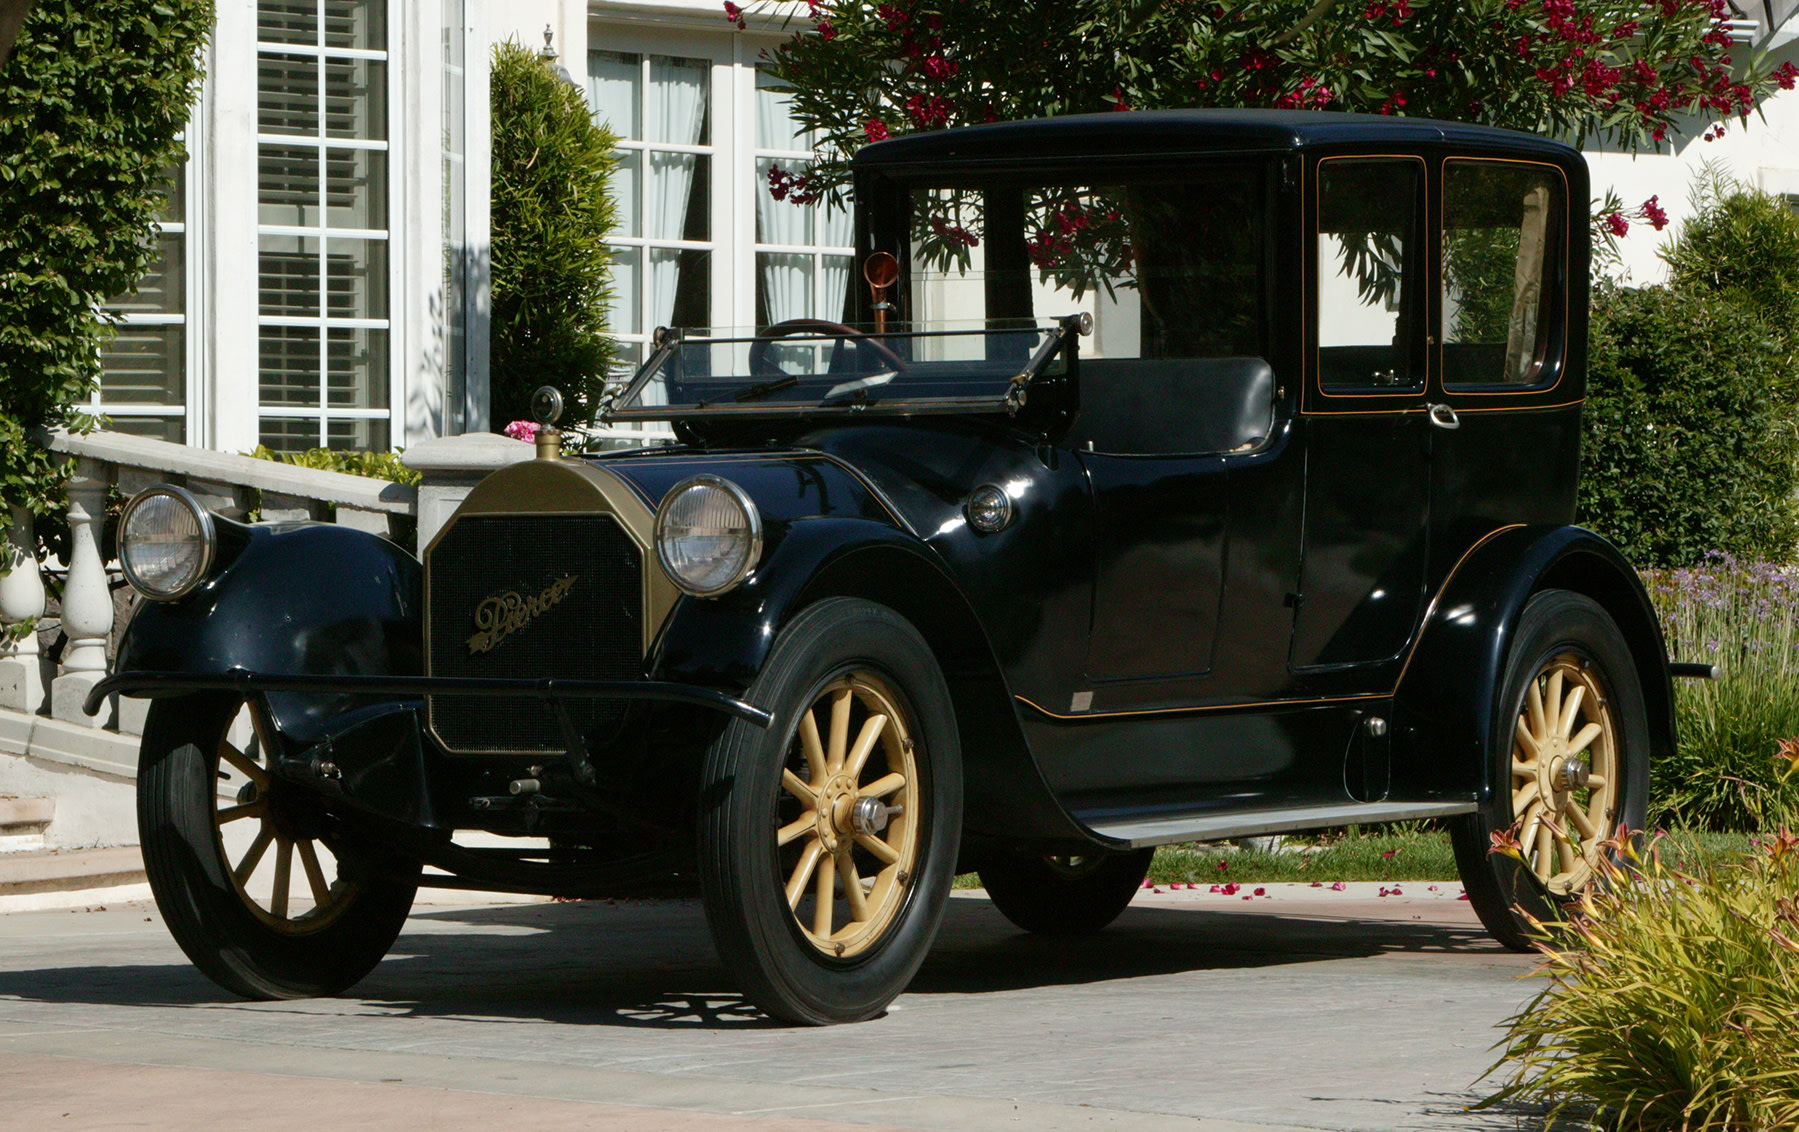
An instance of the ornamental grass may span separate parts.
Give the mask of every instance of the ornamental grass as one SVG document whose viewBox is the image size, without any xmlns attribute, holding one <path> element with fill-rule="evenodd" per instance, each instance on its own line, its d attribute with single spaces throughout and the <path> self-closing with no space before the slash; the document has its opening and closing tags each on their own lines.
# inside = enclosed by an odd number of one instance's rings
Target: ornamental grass
<svg viewBox="0 0 1799 1132">
<path fill-rule="evenodd" d="M 1799 735 L 1799 571 L 1766 563 L 1749 564 L 1715 553 L 1697 568 L 1644 572 L 1644 580 L 1660 617 L 1672 659 L 1720 664 L 1724 674 L 1719 681 L 1675 681 L 1678 752 L 1653 763 L 1650 824 L 1717 830 L 1757 831 L 1799 825 L 1799 783 L 1785 777 L 1793 760 L 1782 753 L 1781 739 Z"/>
<path fill-rule="evenodd" d="M 1799 1128 L 1799 913 L 1793 898 L 1799 883 L 1799 838 L 1783 831 L 1746 854 L 1686 872 L 1672 865 L 1655 842 L 1639 853 L 1624 834 L 1612 844 L 1622 861 L 1603 865 L 1602 878 L 1565 924 L 1539 925 L 1546 988 L 1504 1025 L 1503 1055 L 1489 1073 L 1505 1085 L 1478 1105 L 1547 1105 L 1549 1126 L 1568 1118 L 1589 1128 L 1639 1132 L 1750 1132 Z"/>
</svg>

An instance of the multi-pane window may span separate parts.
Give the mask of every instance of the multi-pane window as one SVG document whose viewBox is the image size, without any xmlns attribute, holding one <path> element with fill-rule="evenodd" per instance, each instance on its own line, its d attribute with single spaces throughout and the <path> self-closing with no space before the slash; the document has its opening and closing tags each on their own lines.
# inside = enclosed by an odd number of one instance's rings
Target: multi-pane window
<svg viewBox="0 0 1799 1132">
<path fill-rule="evenodd" d="M 159 223 L 156 260 L 133 294 L 116 297 L 105 305 L 121 317 L 114 339 L 102 353 L 102 376 L 91 409 L 110 417 L 112 429 L 180 443 L 186 441 L 187 249 L 185 163 L 178 163 L 172 171 L 172 183 Z"/>
<path fill-rule="evenodd" d="M 279 452 L 319 447 L 382 449 L 389 447 L 390 346 L 386 0 L 260 0 L 258 17 L 258 107 L 260 439 Z"/>
<path fill-rule="evenodd" d="M 710 187 L 713 174 L 711 62 L 705 60 L 593 50 L 588 57 L 588 98 L 597 120 L 617 135 L 620 163 L 612 178 L 619 216 L 613 239 L 613 306 L 609 325 L 618 341 L 617 359 L 621 366 L 634 368 L 650 335 L 657 326 L 707 327 L 711 324 L 712 214 Z"/>
<path fill-rule="evenodd" d="M 818 203 L 797 203 L 792 178 L 812 158 L 812 138 L 791 117 L 788 97 L 774 88 L 774 79 L 758 70 L 755 91 L 755 267 L 756 323 L 759 328 L 796 318 L 820 318 L 839 322 L 843 317 L 847 282 L 853 255 L 853 221 L 848 211 Z"/>
<path fill-rule="evenodd" d="M 1558 172 L 1547 166 L 1492 161 L 1454 160 L 1445 163 L 1442 268 L 1442 366 L 1445 385 L 1534 384 L 1542 377 L 1556 323 L 1552 309 L 1560 271 L 1563 190 Z"/>
</svg>

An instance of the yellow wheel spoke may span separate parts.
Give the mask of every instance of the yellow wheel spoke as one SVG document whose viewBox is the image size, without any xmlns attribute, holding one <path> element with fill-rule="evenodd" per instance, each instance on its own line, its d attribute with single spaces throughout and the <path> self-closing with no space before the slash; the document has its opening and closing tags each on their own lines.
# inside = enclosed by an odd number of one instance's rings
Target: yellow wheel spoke
<svg viewBox="0 0 1799 1132">
<path fill-rule="evenodd" d="M 247 882 L 269 847 L 275 839 L 274 830 L 265 823 L 257 835 L 249 849 L 234 870 L 234 875 L 240 886 Z"/>
<path fill-rule="evenodd" d="M 220 825 L 245 818 L 255 817 L 259 818 L 266 815 L 266 803 L 261 800 L 229 806 L 217 811 L 217 820 Z"/>
<path fill-rule="evenodd" d="M 1565 815 L 1578 830 L 1582 838 L 1590 839 L 1597 836 L 1597 828 L 1587 813 L 1577 804 L 1571 802 L 1564 811 Z"/>
<path fill-rule="evenodd" d="M 896 864 L 900 859 L 900 854 L 896 849 L 878 838 L 863 834 L 856 834 L 855 839 L 856 843 L 867 850 L 881 861 L 885 865 Z"/>
<path fill-rule="evenodd" d="M 780 828 L 777 834 L 777 845 L 784 846 L 815 829 L 816 821 L 816 812 L 808 811 L 793 822 Z"/>
<path fill-rule="evenodd" d="M 871 917 L 861 879 L 851 856 L 846 853 L 842 858 L 842 886 L 852 920 L 859 922 L 867 922 Z"/>
<path fill-rule="evenodd" d="M 325 880 L 319 860 L 311 840 L 302 840 L 297 843 L 300 859 L 316 906 L 322 908 L 331 903 L 332 898 L 329 886 Z"/>
<path fill-rule="evenodd" d="M 829 745 L 826 752 L 828 773 L 834 774 L 842 769 L 847 751 L 849 722 L 853 701 L 853 690 L 846 686 L 836 693 L 831 705 L 832 709 L 829 730 Z"/>
<path fill-rule="evenodd" d="M 260 789 L 266 788 L 269 782 L 268 773 L 247 756 L 228 743 L 225 739 L 221 737 L 218 754 L 220 758 L 251 780 Z"/>
<path fill-rule="evenodd" d="M 1559 726 L 1564 686 L 1564 674 L 1560 666 L 1549 671 L 1546 688 L 1542 698 L 1542 714 L 1539 718 L 1536 734 L 1545 739 L 1553 737 L 1556 733 L 1555 729 Z"/>
<path fill-rule="evenodd" d="M 815 839 L 803 848 L 799 861 L 789 879 L 786 889 L 786 896 L 791 909 L 796 907 L 820 859 L 825 853 L 823 845 Z"/>
<path fill-rule="evenodd" d="M 1579 864 L 1579 859 L 1569 838 L 1563 837 L 1556 839 L 1557 854 L 1559 858 L 1561 871 L 1565 873 L 1573 873 Z"/>
<path fill-rule="evenodd" d="M 1531 803 L 1525 812 L 1522 824 L 1522 832 L 1519 839 L 1519 844 L 1526 855 L 1531 851 L 1538 828 L 1543 809 L 1542 803 L 1540 799 Z"/>
<path fill-rule="evenodd" d="M 1603 727 L 1597 723 L 1589 723 L 1576 735 L 1570 740 L 1568 754 L 1572 756 L 1581 752 L 1604 733 Z"/>
<path fill-rule="evenodd" d="M 1565 739 L 1571 735 L 1574 724 L 1577 719 L 1586 690 L 1584 686 L 1576 684 L 1568 694 L 1558 726 L 1558 734 Z"/>
<path fill-rule="evenodd" d="M 1515 726 L 1515 738 L 1518 745 L 1531 760 L 1539 757 L 1540 746 L 1535 737 L 1531 734 L 1524 717 L 1520 717 Z"/>
<path fill-rule="evenodd" d="M 858 796 L 863 797 L 882 798 L 904 787 L 907 783 L 904 775 L 897 773 L 890 773 L 858 790 Z"/>
<path fill-rule="evenodd" d="M 799 736 L 803 753 L 814 783 L 822 783 L 828 777 L 827 762 L 818 731 L 816 719 L 811 709 L 802 714 L 799 729 Z"/>
<path fill-rule="evenodd" d="M 1529 732 L 1533 740 L 1539 737 L 1546 737 L 1545 722 L 1545 708 L 1541 689 L 1536 681 L 1532 679 L 1527 688 L 1525 707 L 1529 725 Z"/>
<path fill-rule="evenodd" d="M 293 843 L 285 838 L 278 838 L 275 862 L 275 871 L 270 911 L 278 919 L 287 919 L 292 876 L 291 872 L 293 852 Z"/>
<path fill-rule="evenodd" d="M 1534 778 L 1516 791 L 1513 801 L 1513 813 L 1522 812 L 1531 802 L 1537 798 L 1540 788 L 1538 783 Z"/>
<path fill-rule="evenodd" d="M 1536 839 L 1536 870 L 1539 876 L 1546 878 L 1553 875 L 1553 845 L 1554 837 L 1546 821 L 1538 825 Z"/>
<path fill-rule="evenodd" d="M 815 891 L 814 934 L 822 939 L 828 939 L 831 934 L 833 919 L 836 870 L 836 857 L 826 855 L 818 864 Z"/>
<path fill-rule="evenodd" d="M 813 789 L 789 769 L 783 769 L 782 776 L 782 784 L 787 791 L 809 806 L 816 807 L 816 795 Z"/>
<path fill-rule="evenodd" d="M 852 780 L 858 778 L 875 745 L 879 740 L 888 718 L 881 714 L 873 714 L 866 720 L 846 760 L 844 771 Z"/>
<path fill-rule="evenodd" d="M 1588 786 L 1596 790 L 1607 785 L 1607 779 L 1603 776 L 1596 774 L 1589 774 L 1587 781 Z"/>
</svg>

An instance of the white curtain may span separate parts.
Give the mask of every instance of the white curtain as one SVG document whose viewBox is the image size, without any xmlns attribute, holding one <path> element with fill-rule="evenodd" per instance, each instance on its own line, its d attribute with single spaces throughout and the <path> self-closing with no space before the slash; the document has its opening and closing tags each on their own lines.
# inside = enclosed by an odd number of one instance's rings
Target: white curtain
<svg viewBox="0 0 1799 1132">
<path fill-rule="evenodd" d="M 705 64 L 652 58 L 647 99 L 652 141 L 698 146 L 705 141 L 710 68 Z M 690 239 L 685 227 L 698 164 L 703 159 L 700 155 L 651 151 L 650 158 L 649 236 L 653 239 Z M 649 299 L 653 323 L 662 324 L 672 317 L 679 280 L 678 252 L 654 250 L 650 254 Z"/>
</svg>

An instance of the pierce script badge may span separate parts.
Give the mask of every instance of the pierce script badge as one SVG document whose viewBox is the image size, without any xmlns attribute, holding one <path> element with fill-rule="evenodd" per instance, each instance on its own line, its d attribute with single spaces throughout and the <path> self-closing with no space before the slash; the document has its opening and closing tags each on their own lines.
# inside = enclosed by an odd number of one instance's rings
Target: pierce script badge
<svg viewBox="0 0 1799 1132">
<path fill-rule="evenodd" d="M 534 619 L 562 601 L 578 580 L 578 576 L 568 576 L 553 581 L 539 593 L 523 595 L 516 591 L 506 591 L 484 598 L 475 609 L 474 620 L 477 631 L 467 641 L 470 654 L 488 652 L 509 636 L 528 627 Z"/>
</svg>

